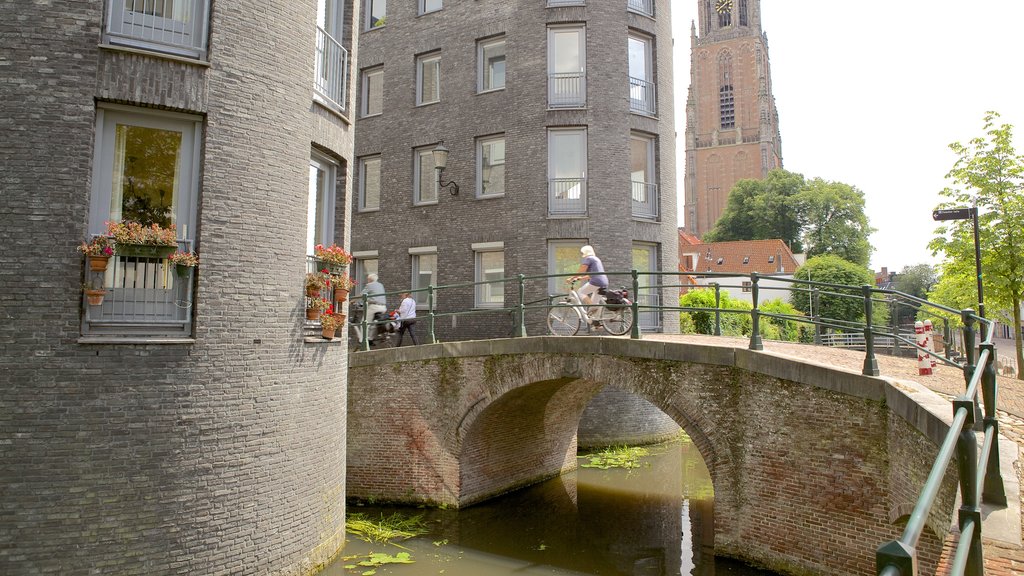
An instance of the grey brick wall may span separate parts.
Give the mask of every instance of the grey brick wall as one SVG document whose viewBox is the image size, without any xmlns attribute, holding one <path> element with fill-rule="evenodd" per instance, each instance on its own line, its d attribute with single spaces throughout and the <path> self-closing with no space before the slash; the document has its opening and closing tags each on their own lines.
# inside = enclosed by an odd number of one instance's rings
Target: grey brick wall
<svg viewBox="0 0 1024 576">
<path fill-rule="evenodd" d="M 208 64 L 100 46 L 104 3 L 60 0 L 43 4 L 3 0 L 0 29 L 0 235 L 11 248 L 0 253 L 0 373 L 4 393 L 0 399 L 0 484 L 0 574 L 306 574 L 337 552 L 344 541 L 346 358 L 343 346 L 304 344 L 302 286 L 309 153 L 314 144 L 338 160 L 345 176 L 352 157 L 352 128 L 348 120 L 312 104 L 315 2 L 226 0 L 213 3 Z M 188 112 L 205 117 L 197 241 L 201 258 L 194 307 L 194 342 L 174 345 L 142 340 L 119 344 L 80 343 L 82 258 L 74 249 L 87 235 L 97 101 Z M 338 229 L 347 235 L 347 179 L 339 190 Z"/>
</svg>

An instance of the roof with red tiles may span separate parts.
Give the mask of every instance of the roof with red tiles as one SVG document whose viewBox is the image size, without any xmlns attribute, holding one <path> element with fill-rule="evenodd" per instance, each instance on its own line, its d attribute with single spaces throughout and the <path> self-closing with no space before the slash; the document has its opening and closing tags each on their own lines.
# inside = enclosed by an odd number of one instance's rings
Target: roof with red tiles
<svg viewBox="0 0 1024 576">
<path fill-rule="evenodd" d="M 786 244 L 780 239 L 739 241 L 691 244 L 685 243 L 680 233 L 679 253 L 680 269 L 688 271 L 733 273 L 746 275 L 751 273 L 768 274 L 776 273 L 793 274 L 800 265 Z"/>
</svg>

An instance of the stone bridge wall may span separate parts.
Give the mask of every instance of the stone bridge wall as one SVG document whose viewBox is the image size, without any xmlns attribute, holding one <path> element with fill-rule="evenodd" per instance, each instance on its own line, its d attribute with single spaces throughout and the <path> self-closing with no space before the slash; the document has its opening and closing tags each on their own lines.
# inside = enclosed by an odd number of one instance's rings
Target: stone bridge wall
<svg viewBox="0 0 1024 576">
<path fill-rule="evenodd" d="M 710 470 L 715 492 L 715 553 L 737 557 L 791 574 L 869 573 L 873 571 L 874 550 L 880 543 L 898 536 L 934 460 L 941 437 L 948 428 L 949 404 L 915 384 L 866 377 L 763 353 L 725 347 L 601 338 L 531 339 L 455 343 L 358 354 L 350 362 L 348 440 L 348 497 L 464 506 L 575 468 L 575 429 L 587 401 L 607 383 L 645 398 L 674 419 L 693 438 Z M 919 550 L 923 559 L 922 574 L 930 574 L 950 523 L 956 495 L 955 473 L 950 469 Z"/>
</svg>

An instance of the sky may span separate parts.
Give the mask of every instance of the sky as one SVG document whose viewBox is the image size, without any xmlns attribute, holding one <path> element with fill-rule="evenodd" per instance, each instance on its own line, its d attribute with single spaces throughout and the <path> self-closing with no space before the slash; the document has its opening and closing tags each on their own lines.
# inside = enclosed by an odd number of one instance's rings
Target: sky
<svg viewBox="0 0 1024 576">
<path fill-rule="evenodd" d="M 1013 124 L 1015 150 L 1024 155 L 1024 41 L 1019 26 L 1024 20 L 1024 0 L 992 0 L 977 3 L 954 0 L 861 0 L 853 3 L 830 0 L 761 0 L 762 30 L 767 34 L 774 95 L 779 115 L 784 169 L 804 175 L 854 185 L 865 194 L 867 216 L 873 229 L 871 267 L 897 273 L 906 266 L 941 261 L 926 249 L 936 227 L 930 213 L 942 200 L 938 192 L 952 184 L 945 177 L 957 159 L 948 145 L 984 135 L 984 114 L 991 109 L 1001 115 L 1000 123 Z M 696 21 L 698 0 L 672 0 L 678 167 L 679 225 L 683 225 L 682 197 L 685 148 L 685 107 L 690 65 L 690 22 Z"/>
</svg>

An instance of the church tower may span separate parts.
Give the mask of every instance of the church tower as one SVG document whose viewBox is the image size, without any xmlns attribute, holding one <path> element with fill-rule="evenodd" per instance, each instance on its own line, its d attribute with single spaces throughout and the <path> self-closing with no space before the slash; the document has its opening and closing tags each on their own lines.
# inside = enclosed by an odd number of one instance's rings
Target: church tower
<svg viewBox="0 0 1024 576">
<path fill-rule="evenodd" d="M 761 30 L 761 0 L 698 0 L 699 22 L 691 27 L 691 74 L 686 111 L 686 165 L 684 186 L 685 230 L 699 237 L 710 231 L 726 207 L 728 194 L 738 179 L 762 179 L 770 170 L 783 167 L 778 118 L 772 87 L 766 35 Z"/>
</svg>

